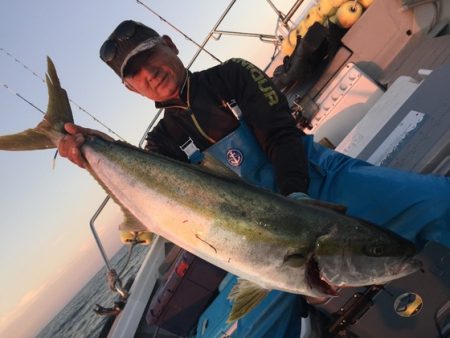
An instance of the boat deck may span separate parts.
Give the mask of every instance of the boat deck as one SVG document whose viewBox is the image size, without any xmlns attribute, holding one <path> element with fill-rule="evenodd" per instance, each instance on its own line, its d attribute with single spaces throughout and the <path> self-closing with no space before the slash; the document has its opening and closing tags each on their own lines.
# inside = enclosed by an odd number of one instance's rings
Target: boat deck
<svg viewBox="0 0 450 338">
<path fill-rule="evenodd" d="M 410 41 L 410 42 L 397 56 L 386 71 L 385 77 L 383 79 L 383 83 L 389 85 L 399 77 L 399 76 L 404 75 L 420 80 L 418 77 L 418 71 L 421 69 L 427 69 L 432 70 L 443 64 L 450 63 L 450 35 L 445 35 L 432 38 L 424 38 L 418 37 Z"/>
</svg>

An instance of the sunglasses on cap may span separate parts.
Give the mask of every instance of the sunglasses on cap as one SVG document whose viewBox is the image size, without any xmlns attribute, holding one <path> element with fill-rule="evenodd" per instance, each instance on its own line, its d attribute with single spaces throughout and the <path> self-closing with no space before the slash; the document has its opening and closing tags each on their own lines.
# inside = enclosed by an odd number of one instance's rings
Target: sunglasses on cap
<svg viewBox="0 0 450 338">
<path fill-rule="evenodd" d="M 143 33 L 147 35 L 154 35 L 150 32 L 147 33 L 148 28 L 141 23 L 129 20 L 122 23 L 118 26 L 108 39 L 103 44 L 100 50 L 100 55 L 101 59 L 105 62 L 109 62 L 113 61 L 116 56 L 119 46 L 120 42 L 124 41 L 129 40 L 134 37 L 139 27 L 143 28 Z M 156 32 L 154 32 L 155 36 L 158 36 Z"/>
</svg>

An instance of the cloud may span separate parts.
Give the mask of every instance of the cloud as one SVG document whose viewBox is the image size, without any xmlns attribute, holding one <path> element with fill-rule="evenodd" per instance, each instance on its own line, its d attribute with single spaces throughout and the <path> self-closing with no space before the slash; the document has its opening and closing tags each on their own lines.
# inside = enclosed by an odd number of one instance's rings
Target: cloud
<svg viewBox="0 0 450 338">
<path fill-rule="evenodd" d="M 73 296 L 77 292 L 81 289 L 92 276 L 103 264 L 100 254 L 93 238 L 84 242 L 79 248 L 77 253 L 72 259 L 68 259 L 65 265 L 54 272 L 44 283 L 29 290 L 20 299 L 11 309 L 0 317 L 0 337 L 34 337 Z M 119 239 L 118 224 L 123 216 L 118 208 L 106 212 L 96 227 L 107 254 L 110 258 L 120 248 L 121 244 Z M 65 239 L 61 234 L 52 244 L 59 243 Z M 72 274 L 75 267 L 77 274 Z"/>
<path fill-rule="evenodd" d="M 55 247 L 57 247 L 61 244 L 60 243 L 64 241 L 66 236 L 65 234 L 60 234 L 60 235 L 51 241 L 51 245 Z"/>
<path fill-rule="evenodd" d="M 28 306 L 30 303 L 34 302 L 37 298 L 48 285 L 49 283 L 47 282 L 35 289 L 33 289 L 27 292 L 22 298 L 19 302 L 18 307 L 20 308 Z"/>
<path fill-rule="evenodd" d="M 35 337 L 38 332 L 49 322 L 86 283 L 99 269 L 102 264 L 101 258 L 95 246 L 94 242 L 89 241 L 80 249 L 79 254 L 67 263 L 64 267 L 57 270 L 48 280 L 25 293 L 10 311 L 0 317 L 0 337 Z M 73 275 L 74 267 L 78 273 Z"/>
<path fill-rule="evenodd" d="M 25 294 L 22 297 L 16 306 L 0 318 L 0 336 L 10 337 L 17 336 L 23 336 L 27 330 L 31 330 L 36 329 L 36 324 L 31 323 L 28 313 L 39 299 L 42 299 L 42 295 L 47 292 L 50 285 L 50 281 L 48 281 L 34 289 L 30 290 Z M 26 317 L 27 317 L 27 320 L 21 320 Z M 20 326 L 16 324 L 20 322 Z"/>
</svg>

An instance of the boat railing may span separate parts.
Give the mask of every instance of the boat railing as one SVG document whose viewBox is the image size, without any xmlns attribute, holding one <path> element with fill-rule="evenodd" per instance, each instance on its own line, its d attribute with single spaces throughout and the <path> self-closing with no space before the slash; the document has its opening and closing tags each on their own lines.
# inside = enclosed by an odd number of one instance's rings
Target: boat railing
<svg viewBox="0 0 450 338">
<path fill-rule="evenodd" d="M 160 15 L 140 0 L 136 0 L 138 4 L 142 5 L 146 9 L 166 23 L 172 28 L 181 34 L 187 39 L 198 47 L 198 48 L 191 60 L 185 68 L 189 69 L 197 59 L 202 51 L 221 64 L 221 60 L 204 48 L 211 39 L 219 40 L 222 35 L 228 35 L 252 37 L 257 37 L 263 42 L 275 43 L 276 47 L 281 43 L 281 37 L 274 35 L 240 32 L 236 32 L 220 30 L 218 28 L 233 7 L 237 0 L 232 0 L 217 21 L 202 43 L 200 45 L 178 28 Z M 109 273 L 115 273 L 111 265 L 95 228 L 95 221 L 110 200 L 110 196 L 108 194 L 95 212 L 90 221 L 90 227 L 96 242 Z M 288 24 L 293 16 L 305 0 L 297 0 L 289 10 L 287 14 L 283 14 L 273 3 L 271 0 L 266 0 L 277 16 L 277 22 L 281 24 L 288 30 Z M 164 109 L 159 109 L 147 127 L 138 145 L 141 149 L 148 133 L 159 119 Z M 123 291 L 120 285 L 120 278 L 115 289 L 121 296 Z M 266 69 L 271 65 L 272 59 L 267 66 Z"/>
</svg>

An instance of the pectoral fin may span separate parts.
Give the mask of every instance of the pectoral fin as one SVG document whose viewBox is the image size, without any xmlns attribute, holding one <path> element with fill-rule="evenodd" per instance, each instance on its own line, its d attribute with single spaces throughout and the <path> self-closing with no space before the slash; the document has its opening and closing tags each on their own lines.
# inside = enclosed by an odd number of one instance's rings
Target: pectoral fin
<svg viewBox="0 0 450 338">
<path fill-rule="evenodd" d="M 264 297 L 268 294 L 270 290 L 263 288 L 256 284 L 252 282 L 242 279 L 238 279 L 237 283 L 234 286 L 228 296 L 228 299 L 233 302 L 232 308 L 227 321 L 229 323 L 239 319 L 249 312 L 261 302 Z"/>
<path fill-rule="evenodd" d="M 306 257 L 302 254 L 298 253 L 292 253 L 294 254 L 289 254 L 285 256 L 283 264 L 295 268 L 303 266 L 306 262 L 307 261 Z"/>
<path fill-rule="evenodd" d="M 334 203 L 327 202 L 315 199 L 304 199 L 297 201 L 297 202 L 301 204 L 306 204 L 323 208 L 329 209 L 339 213 L 345 214 L 347 210 L 347 207 L 343 205 Z"/>
</svg>

